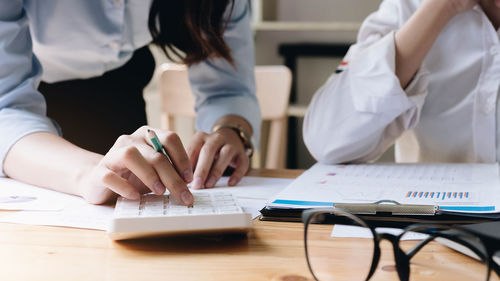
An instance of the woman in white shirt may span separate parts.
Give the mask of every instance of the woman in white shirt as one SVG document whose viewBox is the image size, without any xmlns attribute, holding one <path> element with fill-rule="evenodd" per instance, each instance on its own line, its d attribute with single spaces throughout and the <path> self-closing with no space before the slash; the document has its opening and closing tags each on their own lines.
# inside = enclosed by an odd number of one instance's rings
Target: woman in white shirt
<svg viewBox="0 0 500 281">
<path fill-rule="evenodd" d="M 192 181 L 192 188 L 213 187 L 227 167 L 234 168 L 228 184 L 235 185 L 249 168 L 250 141 L 246 135 L 260 132 L 260 111 L 255 94 L 252 32 L 250 28 L 250 5 L 248 0 L 215 0 L 211 1 L 191 0 L 175 1 L 153 0 L 95 0 L 91 1 L 71 0 L 54 0 L 41 2 L 34 0 L 0 0 L 0 144 L 0 175 L 45 187 L 82 196 L 91 203 L 105 203 L 118 195 L 137 199 L 141 193 L 152 192 L 162 194 L 168 189 L 182 204 L 191 205 L 194 200 L 186 185 Z M 145 123 L 145 111 L 142 90 L 151 77 L 155 64 L 146 45 L 152 42 L 171 50 L 176 59 L 189 65 L 189 77 L 193 92 L 196 97 L 197 127 L 198 132 L 186 150 L 175 133 L 156 129 L 158 136 L 173 162 L 154 150 L 146 134 L 148 127 L 137 128 Z M 46 103 L 39 90 L 47 97 L 49 117 L 46 116 Z M 38 88 L 40 80 L 45 82 Z"/>
<path fill-rule="evenodd" d="M 304 123 L 304 139 L 309 150 L 318 161 L 326 163 L 365 162 L 374 161 L 395 142 L 396 162 L 494 162 L 500 160 L 500 114 L 498 100 L 500 77 L 500 0 L 384 0 L 378 10 L 365 20 L 358 35 L 358 41 L 349 50 L 342 64 L 315 95 L 309 108 Z"/>
</svg>

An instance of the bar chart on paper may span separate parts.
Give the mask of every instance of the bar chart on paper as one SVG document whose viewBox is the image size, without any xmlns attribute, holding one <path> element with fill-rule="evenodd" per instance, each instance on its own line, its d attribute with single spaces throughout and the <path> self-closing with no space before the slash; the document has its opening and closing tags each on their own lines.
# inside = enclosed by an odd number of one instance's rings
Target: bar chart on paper
<svg viewBox="0 0 500 281">
<path fill-rule="evenodd" d="M 392 200 L 402 204 L 438 205 L 441 209 L 468 212 L 495 212 L 500 200 L 500 184 L 498 168 L 498 164 L 377 164 L 355 165 L 326 165 L 316 164 L 298 178 L 275 198 L 269 205 L 273 206 L 304 207 L 325 207 L 330 206 L 334 203 L 372 203 L 381 200 Z"/>
<path fill-rule="evenodd" d="M 411 190 L 406 193 L 405 199 L 417 202 L 427 201 L 446 202 L 468 202 L 472 201 L 472 195 L 467 191 L 450 191 L 446 192 L 434 191 L 411 191 Z"/>
</svg>

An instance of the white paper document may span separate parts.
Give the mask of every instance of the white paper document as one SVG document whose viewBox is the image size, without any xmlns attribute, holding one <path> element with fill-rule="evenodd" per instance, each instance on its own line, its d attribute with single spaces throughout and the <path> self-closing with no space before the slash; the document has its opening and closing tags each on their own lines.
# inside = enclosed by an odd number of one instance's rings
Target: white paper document
<svg viewBox="0 0 500 281">
<path fill-rule="evenodd" d="M 0 210 L 22 210 L 45 211 L 56 211 L 64 209 L 69 204 L 73 203 L 72 198 L 77 199 L 77 197 L 57 192 L 23 183 L 7 178 L 0 178 Z"/>
<path fill-rule="evenodd" d="M 304 173 L 274 198 L 268 207 L 290 208 L 332 207 L 334 203 L 370 203 L 382 200 L 393 200 L 403 204 L 438 205 L 442 210 L 464 212 L 494 213 L 499 212 L 500 202 L 500 185 L 498 164 L 377 164 L 355 165 L 328 165 L 316 164 Z"/>
<path fill-rule="evenodd" d="M 331 237 L 346 238 L 368 238 L 373 239 L 373 235 L 369 229 L 361 227 L 348 225 L 342 225 L 338 224 L 333 227 Z M 386 233 L 391 234 L 397 236 L 403 233 L 403 229 L 383 227 L 377 227 L 375 229 L 377 233 Z M 426 234 L 414 232 L 409 232 L 403 236 L 402 240 L 422 240 L 428 237 Z"/>
<path fill-rule="evenodd" d="M 107 230 L 109 223 L 113 216 L 114 206 L 96 205 L 88 204 L 82 198 L 34 186 L 24 184 L 8 179 L 0 179 L 0 188 L 5 199 L 13 201 L 8 203 L 0 203 L 0 209 L 7 210 L 25 210 L 23 211 L 0 216 L 0 222 L 6 222 L 37 225 L 62 226 L 91 229 Z M 209 189 L 215 192 L 222 191 L 230 192 L 235 195 L 240 204 L 246 212 L 251 213 L 254 218 L 259 214 L 258 210 L 264 207 L 269 200 L 291 183 L 292 179 L 253 177 L 244 177 L 238 185 L 233 187 L 227 187 L 228 177 L 223 177 L 214 188 Z M 15 196 L 22 196 L 27 199 L 22 202 L 15 202 L 20 200 Z"/>
<path fill-rule="evenodd" d="M 243 207 L 244 211 L 252 214 L 252 219 L 260 215 L 260 210 L 265 207 L 267 203 L 287 186 L 293 182 L 293 179 L 275 178 L 253 177 L 245 177 L 235 186 L 227 186 L 228 177 L 223 177 L 218 182 L 215 187 L 219 191 L 229 192 L 236 196 L 239 204 Z"/>
<path fill-rule="evenodd" d="M 0 222 L 4 222 L 24 224 L 35 225 L 59 226 L 90 229 L 103 230 L 107 230 L 114 211 L 114 206 L 94 205 L 86 203 L 82 198 L 80 203 L 70 206 L 60 211 L 23 211 L 3 216 L 0 217 Z"/>
</svg>

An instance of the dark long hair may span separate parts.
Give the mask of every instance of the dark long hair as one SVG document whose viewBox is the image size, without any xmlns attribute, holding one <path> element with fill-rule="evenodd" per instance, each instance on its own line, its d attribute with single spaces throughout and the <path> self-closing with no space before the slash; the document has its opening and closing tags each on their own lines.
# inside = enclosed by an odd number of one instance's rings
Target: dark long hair
<svg viewBox="0 0 500 281">
<path fill-rule="evenodd" d="M 234 7 L 234 0 L 153 0 L 150 11 L 148 24 L 150 32 L 153 38 L 153 43 L 161 47 L 164 52 L 169 59 L 175 61 L 181 61 L 188 65 L 196 64 L 207 59 L 216 58 L 225 58 L 228 62 L 233 63 L 230 50 L 223 38 L 224 32 L 230 18 L 230 15 L 227 22 L 223 20 L 224 13 L 231 2 L 231 14 Z M 184 54 L 180 53 L 178 50 L 182 51 Z"/>
</svg>

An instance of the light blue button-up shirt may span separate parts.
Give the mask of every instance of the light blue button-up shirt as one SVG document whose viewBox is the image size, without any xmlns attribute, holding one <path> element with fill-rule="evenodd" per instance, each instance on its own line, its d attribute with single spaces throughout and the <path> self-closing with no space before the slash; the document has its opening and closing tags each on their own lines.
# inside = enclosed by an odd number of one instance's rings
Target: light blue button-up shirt
<svg viewBox="0 0 500 281">
<path fill-rule="evenodd" d="M 36 90 L 40 81 L 53 82 L 99 76 L 126 63 L 137 49 L 146 45 L 151 41 L 147 23 L 151 1 L 143 0 L 47 0 L 43 1 L 31 0 L 0 0 L 0 175 L 3 175 L 3 163 L 8 150 L 22 137 L 35 132 L 48 132 L 59 133 L 57 126 L 46 115 L 46 106 L 43 96 Z M 256 139 L 259 140 L 260 126 L 260 112 L 255 94 L 253 41 L 250 26 L 249 4 L 247 0 L 236 0 L 231 20 L 225 32 L 224 37 L 231 50 L 235 63 L 235 68 L 221 58 L 201 63 L 189 68 L 189 77 L 196 100 L 197 121 L 196 126 L 198 130 L 209 132 L 215 121 L 223 116 L 231 114 L 243 117 L 251 124 Z"/>
</svg>

